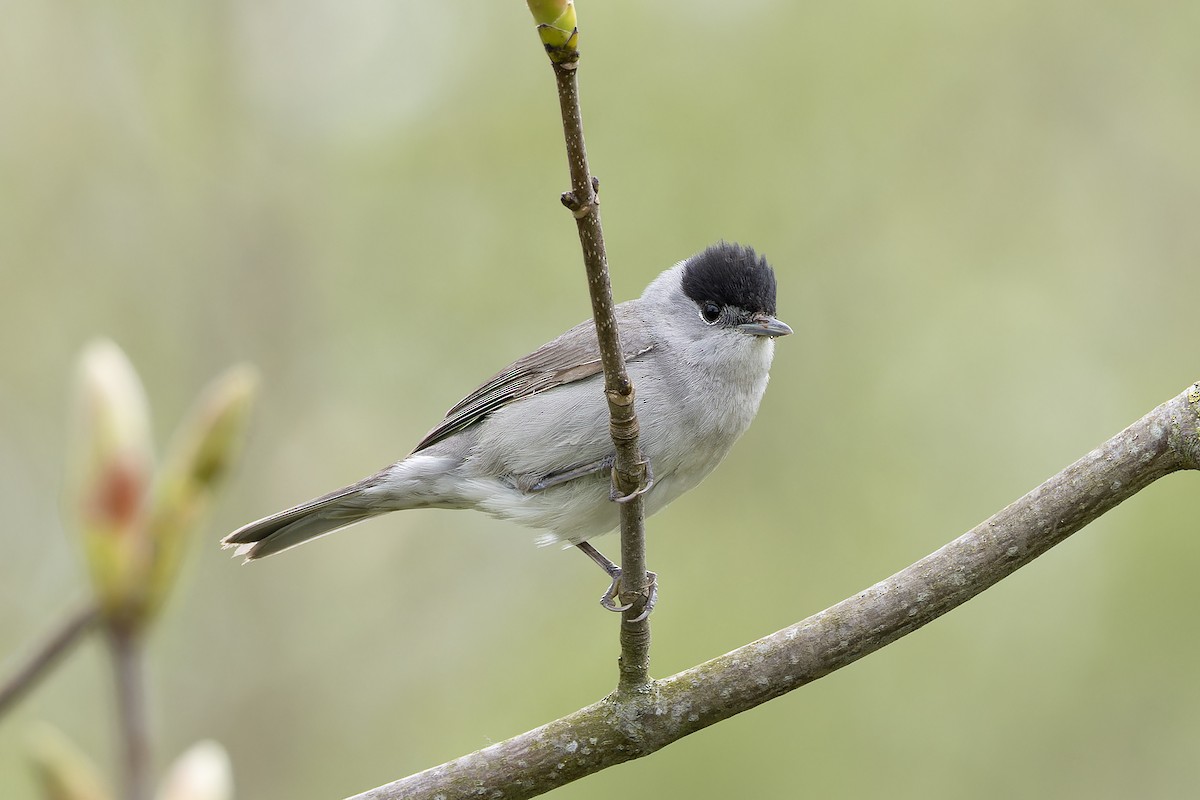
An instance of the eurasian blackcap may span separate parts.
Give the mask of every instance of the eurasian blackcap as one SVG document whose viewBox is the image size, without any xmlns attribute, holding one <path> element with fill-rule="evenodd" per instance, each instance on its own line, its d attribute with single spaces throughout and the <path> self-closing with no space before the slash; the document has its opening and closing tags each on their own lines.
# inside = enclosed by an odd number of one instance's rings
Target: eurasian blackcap
<svg viewBox="0 0 1200 800">
<path fill-rule="evenodd" d="M 601 602 L 613 610 L 619 570 L 586 543 L 590 538 L 617 528 L 619 515 L 612 488 L 613 447 L 594 323 L 590 319 L 511 364 L 450 409 L 445 418 L 405 458 L 354 484 L 241 527 L 222 541 L 252 561 L 383 513 L 414 508 L 475 509 L 545 531 L 541 543 L 564 542 L 579 546 L 615 579 Z M 776 278 L 770 265 L 750 248 L 722 241 L 662 272 L 638 298 L 615 307 L 628 372 L 635 388 L 641 447 L 654 482 L 644 496 L 647 517 L 701 482 L 723 459 L 754 418 L 767 385 L 775 338 L 792 332 L 776 316 Z"/>
</svg>

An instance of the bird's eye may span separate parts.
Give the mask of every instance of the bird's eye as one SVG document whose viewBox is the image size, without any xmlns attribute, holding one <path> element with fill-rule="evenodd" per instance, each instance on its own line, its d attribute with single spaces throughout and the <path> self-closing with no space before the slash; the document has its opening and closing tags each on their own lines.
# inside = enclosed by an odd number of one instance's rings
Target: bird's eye
<svg viewBox="0 0 1200 800">
<path fill-rule="evenodd" d="M 721 310 L 720 305 L 712 301 L 706 301 L 701 305 L 700 310 L 701 315 L 705 322 L 709 324 L 713 324 L 720 318 Z"/>
</svg>

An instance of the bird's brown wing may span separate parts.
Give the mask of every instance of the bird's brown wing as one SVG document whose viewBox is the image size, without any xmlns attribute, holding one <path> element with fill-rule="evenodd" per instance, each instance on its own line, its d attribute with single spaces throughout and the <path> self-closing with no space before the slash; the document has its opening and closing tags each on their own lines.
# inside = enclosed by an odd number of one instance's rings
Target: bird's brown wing
<svg viewBox="0 0 1200 800">
<path fill-rule="evenodd" d="M 516 361 L 480 386 L 448 411 L 444 419 L 422 439 L 413 452 L 418 452 L 478 422 L 494 411 L 512 402 L 561 385 L 584 379 L 602 372 L 599 349 L 593 321 L 589 320 L 569 330 L 557 338 Z M 653 349 L 653 342 L 642 325 L 631 324 L 628 314 L 619 314 L 623 350 L 627 362 L 636 359 Z M 625 310 L 622 303 L 617 312 Z"/>
</svg>

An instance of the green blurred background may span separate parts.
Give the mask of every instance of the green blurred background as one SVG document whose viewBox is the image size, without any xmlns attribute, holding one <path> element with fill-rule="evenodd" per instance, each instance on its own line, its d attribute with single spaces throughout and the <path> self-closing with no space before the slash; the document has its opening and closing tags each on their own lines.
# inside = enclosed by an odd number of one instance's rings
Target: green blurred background
<svg viewBox="0 0 1200 800">
<path fill-rule="evenodd" d="M 15 0 L 0 25 L 0 459 L 0 658 L 39 637 L 86 590 L 75 543 L 60 514 L 67 394 L 75 356 L 90 336 L 113 336 L 143 373 L 162 442 L 204 382 L 235 360 L 257 364 L 264 380 L 250 444 L 149 647 L 158 763 L 200 738 L 215 737 L 231 751 L 240 798 L 332 798 L 364 790 L 513 735 L 602 697 L 615 683 L 616 620 L 596 605 L 603 577 L 580 555 L 533 547 L 531 532 L 478 515 L 417 511 L 384 519 L 248 568 L 215 546 L 236 525 L 356 479 L 401 456 L 476 381 L 588 315 L 574 226 L 556 199 L 567 183 L 553 82 L 524 4 L 282 0 L 68 3 Z M 999 1 L 981 3 L 581 2 L 584 113 L 618 299 L 634 297 L 659 270 L 722 237 L 756 245 L 777 265 L 780 314 L 798 333 L 779 342 L 772 384 L 754 427 L 708 484 L 651 521 L 649 563 L 661 574 L 662 602 L 654 617 L 653 673 L 664 676 L 754 639 L 838 601 L 944 544 L 1198 378 L 1200 4 Z M 559 790 L 559 798 L 605 798 L 639 784 L 642 797 L 1180 797 L 1195 791 L 1199 748 L 1197 479 L 1172 475 L 957 612 L 854 666 L 658 753 Z M 115 759 L 110 678 L 102 649 L 91 641 L 0 724 L 0 797 L 32 797 L 22 744 L 35 720 L 52 720 L 107 766 Z"/>
</svg>

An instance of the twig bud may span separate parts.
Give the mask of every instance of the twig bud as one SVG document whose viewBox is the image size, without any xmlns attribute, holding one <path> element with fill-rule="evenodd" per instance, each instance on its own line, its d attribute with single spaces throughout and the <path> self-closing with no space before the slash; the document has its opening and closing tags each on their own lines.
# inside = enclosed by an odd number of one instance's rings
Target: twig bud
<svg viewBox="0 0 1200 800">
<path fill-rule="evenodd" d="M 88 345 L 81 359 L 76 430 L 72 452 L 71 503 L 81 531 L 89 569 L 102 613 L 112 627 L 135 632 L 160 608 L 173 583 L 189 536 L 208 504 L 211 493 L 240 451 L 250 407 L 257 385 L 257 374 L 248 366 L 235 367 L 211 383 L 182 425 L 152 488 L 153 462 L 146 397 L 134 369 L 117 345 L 104 341 Z"/>
<path fill-rule="evenodd" d="M 63 734 L 54 727 L 44 724 L 36 729 L 29 742 L 29 755 L 40 791 L 43 800 L 111 800 L 111 794 L 95 765 Z"/>
<path fill-rule="evenodd" d="M 233 796 L 233 781 L 229 756 L 220 744 L 210 739 L 193 745 L 174 762 L 164 780 L 156 800 L 231 800 Z"/>
<path fill-rule="evenodd" d="M 102 610 L 111 620 L 139 602 L 152 553 L 141 527 L 143 505 L 154 469 L 147 403 L 142 385 L 123 351 L 111 341 L 103 340 L 88 344 L 80 358 L 76 394 L 75 428 L 68 456 L 70 477 L 69 504 L 81 532 L 88 566 Z"/>
<path fill-rule="evenodd" d="M 148 603 L 150 613 L 158 609 L 174 581 L 187 542 L 208 505 L 212 492 L 237 457 L 244 443 L 247 420 L 258 383 L 257 373 L 247 365 L 239 365 L 229 370 L 209 385 L 179 428 L 159 475 L 154 491 L 147 524 L 155 555 L 151 568 Z"/>
<path fill-rule="evenodd" d="M 573 0 L 527 0 L 527 4 L 536 22 L 539 36 L 551 60 L 555 63 L 563 63 L 572 62 L 578 59 L 578 29 Z"/>
</svg>

